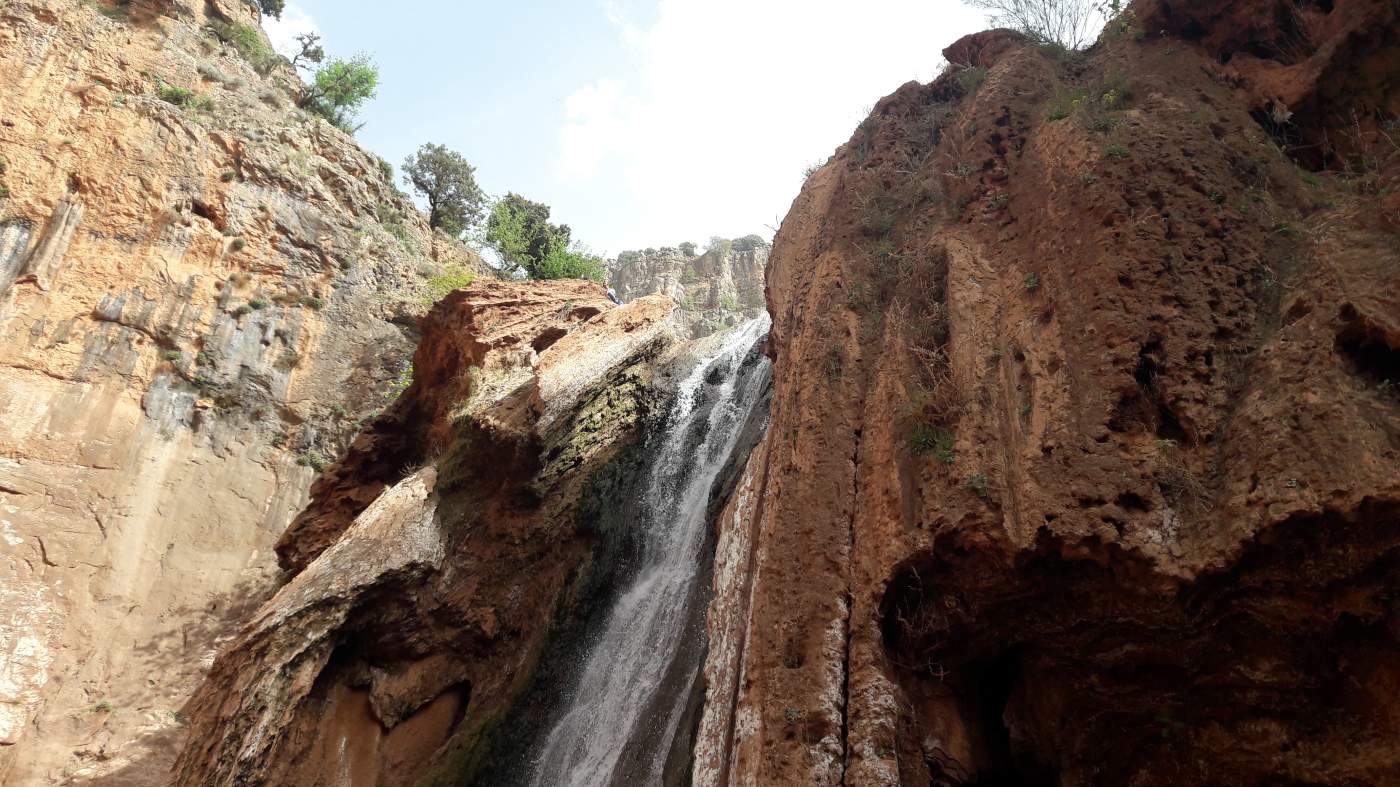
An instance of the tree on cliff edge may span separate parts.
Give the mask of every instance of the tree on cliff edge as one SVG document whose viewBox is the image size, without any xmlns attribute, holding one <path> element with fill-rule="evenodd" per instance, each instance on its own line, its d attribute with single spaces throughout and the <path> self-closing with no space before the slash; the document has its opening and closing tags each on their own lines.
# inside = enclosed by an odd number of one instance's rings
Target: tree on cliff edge
<svg viewBox="0 0 1400 787">
<path fill-rule="evenodd" d="M 521 272 L 533 279 L 578 278 L 605 281 L 606 273 L 601 259 L 571 240 L 571 229 L 566 225 L 549 224 L 550 207 L 530 200 L 512 192 L 493 205 L 486 224 L 485 240 L 499 255 L 506 266 L 514 272 Z"/>
<path fill-rule="evenodd" d="M 428 143 L 406 158 L 403 166 L 405 182 L 428 201 L 430 227 L 441 229 L 449 235 L 456 236 L 480 221 L 485 197 L 474 177 L 475 170 L 462 155 L 442 145 Z"/>
<path fill-rule="evenodd" d="M 376 95 L 379 75 L 372 61 L 365 55 L 357 55 L 349 60 L 336 59 L 328 63 L 315 74 L 311 85 L 306 88 L 299 103 L 300 107 L 316 113 L 348 133 L 353 133 L 360 127 L 352 122 L 356 113 L 362 105 Z"/>
<path fill-rule="evenodd" d="M 1114 14 L 1122 4 L 1118 2 L 1100 2 L 1096 0 L 964 0 L 968 5 L 988 12 L 993 24 L 1018 31 L 1041 43 L 1052 44 L 1071 50 L 1080 49 L 1092 43 L 1104 19 Z"/>
<path fill-rule="evenodd" d="M 515 193 L 510 193 L 493 205 L 486 224 L 485 240 L 500 256 L 506 264 L 517 270 L 529 273 L 555 248 L 567 248 L 571 239 L 571 229 L 566 225 L 549 224 L 550 209 L 547 205 L 527 199 Z"/>
</svg>

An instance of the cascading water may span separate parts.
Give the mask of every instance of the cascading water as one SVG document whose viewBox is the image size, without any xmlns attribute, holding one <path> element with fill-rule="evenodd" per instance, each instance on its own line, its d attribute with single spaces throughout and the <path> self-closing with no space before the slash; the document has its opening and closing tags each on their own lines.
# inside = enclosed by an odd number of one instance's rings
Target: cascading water
<svg viewBox="0 0 1400 787">
<path fill-rule="evenodd" d="M 681 722 L 699 666 L 698 650 L 686 637 L 701 637 L 690 621 L 698 620 L 702 566 L 711 491 L 739 442 L 745 424 L 767 385 L 770 362 L 761 356 L 746 366 L 744 361 L 767 332 L 770 320 L 766 314 L 732 331 L 712 356 L 702 359 L 679 387 L 647 485 L 645 521 L 638 523 L 642 543 L 636 567 L 583 661 L 577 684 L 534 761 L 533 785 L 540 787 L 596 787 L 609 784 L 661 784 L 669 748 Z"/>
</svg>

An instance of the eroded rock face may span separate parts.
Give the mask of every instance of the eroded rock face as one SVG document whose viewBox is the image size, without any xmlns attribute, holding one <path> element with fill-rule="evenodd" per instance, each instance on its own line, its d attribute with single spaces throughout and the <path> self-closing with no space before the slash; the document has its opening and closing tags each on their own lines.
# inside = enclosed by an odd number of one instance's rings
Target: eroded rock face
<svg viewBox="0 0 1400 787">
<path fill-rule="evenodd" d="M 733 240 L 714 239 L 703 254 L 697 254 L 694 247 L 650 249 L 624 252 L 610 264 L 610 284 L 624 303 L 649 294 L 665 294 L 681 305 L 681 319 L 689 327 L 691 338 L 699 338 L 758 316 L 766 307 L 764 291 L 764 270 L 770 250 L 768 244 L 755 235 Z"/>
<path fill-rule="evenodd" d="M 391 408 L 359 436 L 345 457 L 313 486 L 312 501 L 279 542 L 280 558 L 297 576 L 273 596 L 221 655 L 202 690 L 189 702 L 190 735 L 176 772 L 179 785 L 314 784 L 345 778 L 356 784 L 408 785 L 440 776 L 450 783 L 470 783 L 521 735 L 520 728 L 501 724 L 540 676 L 536 667 L 552 636 L 590 612 L 600 587 L 619 569 L 627 535 L 614 519 L 635 461 L 630 446 L 664 410 L 652 378 L 677 336 L 671 299 L 653 295 L 616 308 L 599 285 L 585 282 L 512 283 L 485 281 L 448 295 L 425 320 L 423 341 L 414 357 L 415 381 Z"/>
<path fill-rule="evenodd" d="M 1189 40 L 1217 59 L 1219 75 L 1239 86 L 1250 109 L 1290 147 L 1293 156 L 1310 167 L 1342 168 L 1376 152 L 1372 149 L 1387 144 L 1378 120 L 1400 116 L 1400 7 L 1387 0 L 1345 0 L 1321 2 L 1186 0 L 1142 0 L 1133 6 L 1146 32 L 1173 34 Z"/>
<path fill-rule="evenodd" d="M 947 59 L 988 69 L 901 87 L 806 185 L 777 236 L 767 274 L 775 372 L 772 424 L 720 522 L 705 704 L 693 775 L 697 785 L 1158 784 L 1382 784 L 1400 779 L 1400 718 L 1393 689 L 1400 670 L 1400 396 L 1400 251 L 1376 217 L 1375 182 L 1395 184 L 1400 156 L 1357 178 L 1311 175 L 1284 155 L 1208 44 L 1113 29 L 1093 51 L 1061 61 L 1001 30 L 961 41 Z M 1330 93 L 1323 79 L 1317 96 L 1361 113 L 1394 105 L 1391 87 L 1378 105 Z M 1232 36 L 1207 28 L 1190 37 L 1207 42 Z"/>
<path fill-rule="evenodd" d="M 218 19 L 257 26 L 252 6 L 238 1 L 81 3 L 64 0 L 16 0 L 0 11 L 0 366 L 0 720 L 0 780 L 17 786 L 99 778 L 104 784 L 162 784 L 180 734 L 178 710 L 202 676 L 219 642 L 270 592 L 275 540 L 304 502 L 317 465 L 339 453 L 363 417 L 392 399 L 391 385 L 412 351 L 425 273 L 445 263 L 477 264 L 464 248 L 429 232 L 374 159 L 348 136 L 292 108 L 295 77 L 285 62 L 262 75 L 204 28 Z M 208 99 L 181 107 L 159 98 L 160 84 L 190 89 Z"/>
</svg>

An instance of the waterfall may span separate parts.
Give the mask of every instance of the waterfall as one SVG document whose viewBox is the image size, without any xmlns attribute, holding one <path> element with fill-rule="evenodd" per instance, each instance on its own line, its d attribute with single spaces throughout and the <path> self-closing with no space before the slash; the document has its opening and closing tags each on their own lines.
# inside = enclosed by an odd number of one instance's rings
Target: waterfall
<svg viewBox="0 0 1400 787">
<path fill-rule="evenodd" d="M 583 660 L 573 692 L 565 699 L 562 714 L 545 738 L 534 763 L 533 785 L 537 787 L 596 787 L 609 784 L 660 785 L 671 742 L 677 734 L 699 667 L 700 614 L 703 553 L 710 522 L 707 513 L 712 488 L 735 449 L 752 408 L 760 400 L 770 374 L 770 361 L 761 357 L 746 365 L 745 361 L 768 330 L 769 320 L 766 314 L 731 331 L 712 354 L 702 359 L 679 386 L 647 484 L 643 520 L 637 523 L 641 545 L 638 561 Z"/>
</svg>

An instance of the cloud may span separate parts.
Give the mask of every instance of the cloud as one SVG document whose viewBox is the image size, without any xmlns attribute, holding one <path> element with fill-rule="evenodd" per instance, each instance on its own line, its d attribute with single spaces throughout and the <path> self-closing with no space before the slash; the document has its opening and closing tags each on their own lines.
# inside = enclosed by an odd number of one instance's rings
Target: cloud
<svg viewBox="0 0 1400 787">
<path fill-rule="evenodd" d="M 319 29 L 311 15 L 295 3 L 287 3 L 280 18 L 267 17 L 263 18 L 263 26 L 275 50 L 290 59 L 298 50 L 296 36 L 307 33 L 319 33 Z"/>
<path fill-rule="evenodd" d="M 566 178 L 584 178 L 593 176 L 604 158 L 617 151 L 616 143 L 628 136 L 621 123 L 625 115 L 622 103 L 622 85 L 616 80 L 604 79 L 574 91 L 565 101 L 566 122 L 561 133 L 562 172 Z"/>
<path fill-rule="evenodd" d="M 559 133 L 559 175 L 581 187 L 620 187 L 629 226 L 602 241 L 619 249 L 759 231 L 778 222 L 797 193 L 805 166 L 826 159 L 849 135 L 875 101 L 910 79 L 930 80 L 941 63 L 941 49 L 961 35 L 983 27 L 982 15 L 954 0 L 866 0 L 859 4 L 833 0 L 658 0 L 652 22 L 639 25 L 613 0 L 602 5 L 632 63 L 625 76 L 604 76 L 579 86 L 566 101 L 564 123 Z"/>
</svg>

